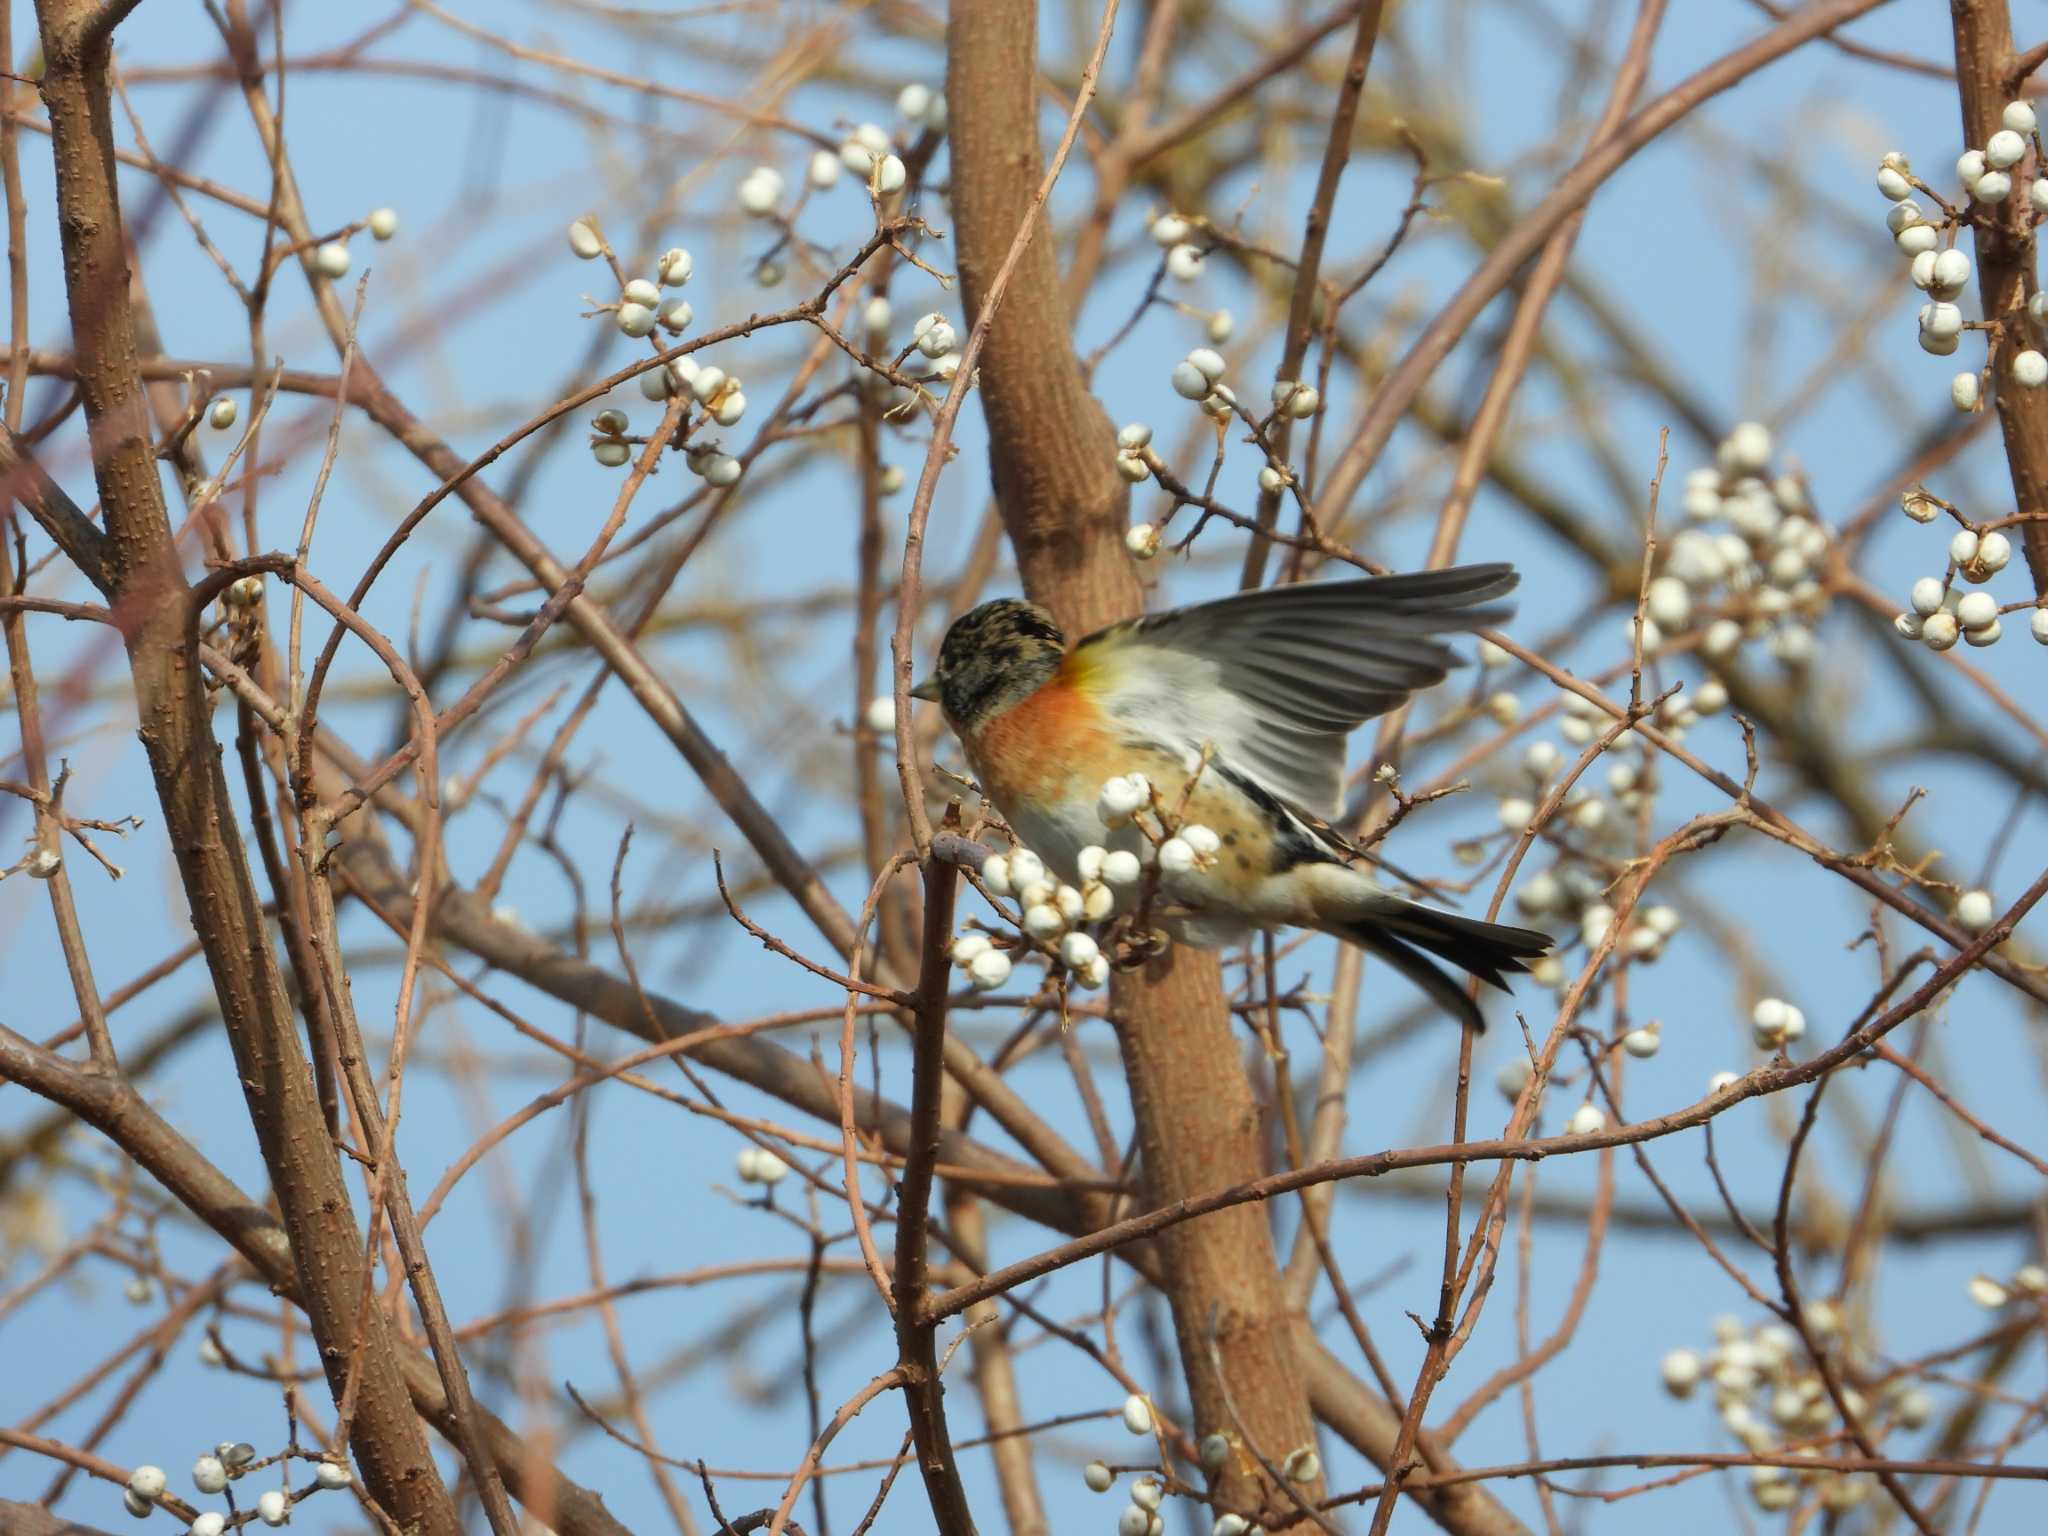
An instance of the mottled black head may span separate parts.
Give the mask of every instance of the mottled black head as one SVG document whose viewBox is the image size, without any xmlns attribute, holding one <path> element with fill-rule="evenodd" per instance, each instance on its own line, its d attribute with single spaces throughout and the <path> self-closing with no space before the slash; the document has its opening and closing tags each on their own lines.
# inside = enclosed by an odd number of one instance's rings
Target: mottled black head
<svg viewBox="0 0 2048 1536">
<path fill-rule="evenodd" d="M 935 672 L 911 691 L 916 697 L 940 700 L 951 724 L 965 730 L 1023 700 L 1054 675 L 1065 652 L 1065 637 L 1045 608 L 1017 599 L 1001 599 L 980 605 L 955 621 L 944 638 Z"/>
</svg>

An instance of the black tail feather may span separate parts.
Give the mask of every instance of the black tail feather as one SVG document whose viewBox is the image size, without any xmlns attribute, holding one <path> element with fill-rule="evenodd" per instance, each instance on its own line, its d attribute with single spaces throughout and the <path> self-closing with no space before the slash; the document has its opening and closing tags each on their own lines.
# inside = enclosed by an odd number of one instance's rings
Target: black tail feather
<svg viewBox="0 0 2048 1536">
<path fill-rule="evenodd" d="M 1526 961 L 1551 950 L 1552 938 L 1536 930 L 1490 923 L 1425 906 L 1409 905 L 1398 911 L 1336 928 L 1338 935 L 1382 958 L 1461 1022 L 1483 1033 L 1485 1020 L 1464 986 L 1419 952 L 1425 950 L 1503 992 L 1510 989 L 1502 973 L 1526 973 Z"/>
</svg>

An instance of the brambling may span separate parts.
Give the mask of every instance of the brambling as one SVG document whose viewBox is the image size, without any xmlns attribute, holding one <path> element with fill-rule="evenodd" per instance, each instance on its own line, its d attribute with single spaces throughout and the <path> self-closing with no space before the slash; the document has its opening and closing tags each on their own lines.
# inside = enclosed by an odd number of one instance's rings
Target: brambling
<svg viewBox="0 0 2048 1536">
<path fill-rule="evenodd" d="M 1151 855 L 1151 843 L 1131 821 L 1107 827 L 1097 804 L 1108 779 L 1143 773 L 1170 808 L 1191 783 L 1181 817 L 1218 835 L 1214 858 L 1199 879 L 1174 881 L 1168 933 L 1199 948 L 1237 942 L 1251 930 L 1292 926 L 1330 933 L 1384 959 L 1460 1021 L 1483 1030 L 1479 1009 L 1432 955 L 1498 988 L 1552 945 L 1543 932 L 1474 920 L 1384 890 L 1363 867 L 1364 856 L 1327 824 L 1340 810 L 1347 734 L 1461 663 L 1435 635 L 1496 624 L 1519 577 L 1504 563 L 1362 579 L 1259 589 L 1114 625 L 1070 645 L 1046 609 L 1014 598 L 985 603 L 955 621 L 943 641 L 935 672 L 910 693 L 940 703 L 985 793 L 1019 840 L 1065 880 L 1080 885 L 1080 852 L 1091 845 Z"/>
</svg>

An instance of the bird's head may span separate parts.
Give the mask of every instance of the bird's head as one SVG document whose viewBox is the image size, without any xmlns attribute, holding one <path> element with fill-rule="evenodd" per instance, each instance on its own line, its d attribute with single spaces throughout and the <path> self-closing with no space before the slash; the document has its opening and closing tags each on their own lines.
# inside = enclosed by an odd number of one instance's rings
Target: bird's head
<svg viewBox="0 0 2048 1536">
<path fill-rule="evenodd" d="M 1065 636 L 1046 609 L 1021 599 L 1000 599 L 980 605 L 954 621 L 943 640 L 935 671 L 911 690 L 913 697 L 940 702 L 955 729 L 969 729 L 1027 697 L 1057 672 L 1066 648 Z"/>
</svg>

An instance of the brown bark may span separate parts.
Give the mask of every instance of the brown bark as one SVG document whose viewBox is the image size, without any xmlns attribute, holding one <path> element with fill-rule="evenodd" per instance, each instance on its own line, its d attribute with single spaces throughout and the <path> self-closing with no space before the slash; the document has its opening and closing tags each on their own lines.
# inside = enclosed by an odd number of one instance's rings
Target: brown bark
<svg viewBox="0 0 2048 1536">
<path fill-rule="evenodd" d="M 1122 545 L 1128 493 L 1113 468 L 1113 428 L 1080 374 L 1051 238 L 1042 229 L 1027 248 L 991 329 L 979 373 L 991 445 L 991 474 L 1027 592 L 1076 635 L 1139 612 L 1142 594 Z M 1115 985 L 1113 1000 L 1139 1133 L 1145 1199 L 1156 1204 L 1256 1177 L 1263 1169 L 1257 1114 L 1212 955 L 1178 950 Z M 1313 1440 L 1314 1426 L 1265 1216 L 1246 1207 L 1176 1228 L 1162 1239 L 1160 1261 L 1199 1432 L 1233 1431 L 1276 1460 Z M 958 0 L 950 16 L 948 98 L 952 105 L 953 203 L 964 304 L 970 320 L 1025 217 L 1042 172 L 1034 93 L 1036 6 L 1008 0 Z M 1215 1489 L 1228 1502 L 1250 1508 L 1266 1501 L 1267 1481 L 1254 1458 L 1234 1457 Z"/>
<path fill-rule="evenodd" d="M 1987 219 L 1976 226 L 1976 265 L 1982 312 L 1986 320 L 2002 320 L 2008 328 L 1991 370 L 1992 391 L 2018 511 L 2035 517 L 2020 526 L 2024 551 L 2037 595 L 2048 595 L 2048 392 L 2011 385 L 2011 359 L 2031 342 L 2025 304 L 2034 286 L 2035 242 L 2026 198 L 2015 195 L 1999 205 L 1979 210 Z M 2008 0 L 1951 0 L 1964 143 L 1981 148 L 2001 126 L 2001 113 L 2020 85 Z"/>
<path fill-rule="evenodd" d="M 363 1254 L 345 1182 L 328 1137 L 235 823 L 200 684 L 185 581 L 166 515 L 140 379 L 112 149 L 107 41 L 88 32 L 97 7 L 72 0 L 37 0 L 47 67 L 42 89 L 50 117 L 66 286 L 106 533 L 86 541 L 76 521 L 64 521 L 65 541 L 110 601 L 127 647 L 140 727 L 194 928 L 202 944 L 258 1140 L 284 1216 L 320 1358 L 338 1397 L 354 1354 L 363 1361 L 353 1447 L 366 1487 L 403 1528 L 454 1535 L 459 1525 L 415 1413 L 381 1312 L 356 1327 Z"/>
</svg>

